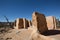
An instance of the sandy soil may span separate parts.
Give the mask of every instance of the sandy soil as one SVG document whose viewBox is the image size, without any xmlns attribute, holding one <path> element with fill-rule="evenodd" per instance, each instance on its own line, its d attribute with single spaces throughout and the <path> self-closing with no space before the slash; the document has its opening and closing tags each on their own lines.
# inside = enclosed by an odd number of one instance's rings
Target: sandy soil
<svg viewBox="0 0 60 40">
<path fill-rule="evenodd" d="M 4 34 L 0 34 L 0 40 L 54 40 L 58 38 L 55 38 L 55 36 L 50 37 L 52 36 L 44 36 L 33 30 L 29 29 L 19 29 L 21 30 L 15 29 L 13 29 L 9 31 Z"/>
</svg>

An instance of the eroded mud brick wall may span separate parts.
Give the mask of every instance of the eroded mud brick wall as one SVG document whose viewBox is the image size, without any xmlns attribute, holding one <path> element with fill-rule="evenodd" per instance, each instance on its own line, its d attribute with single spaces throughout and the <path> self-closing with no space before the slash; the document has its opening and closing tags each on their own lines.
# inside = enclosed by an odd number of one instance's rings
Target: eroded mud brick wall
<svg viewBox="0 0 60 40">
<path fill-rule="evenodd" d="M 29 26 L 29 27 L 33 25 L 32 24 L 31 20 L 28 20 Z"/>
<path fill-rule="evenodd" d="M 24 28 L 28 28 L 29 27 L 29 23 L 27 19 L 23 18 L 23 24 L 24 22 L 23 26 L 24 24 Z"/>
<path fill-rule="evenodd" d="M 14 22 L 14 27 L 16 27 L 16 19 Z"/>
<path fill-rule="evenodd" d="M 30 26 L 29 23 L 29 21 L 27 19 L 23 18 L 18 18 L 17 20 L 16 18 L 14 25 L 16 29 L 27 28 Z"/>
<path fill-rule="evenodd" d="M 47 26 L 50 31 L 51 30 L 56 29 L 56 18 L 53 16 L 48 16 L 47 18 L 46 16 Z"/>
<path fill-rule="evenodd" d="M 23 19 L 22 18 L 18 18 L 16 21 L 16 27 L 17 29 L 24 28 L 23 21 Z"/>
<path fill-rule="evenodd" d="M 32 15 L 32 26 L 36 27 L 39 32 L 42 33 L 48 30 L 47 26 L 46 19 L 44 15 L 45 14 L 37 13 L 39 12 L 34 12 Z"/>
</svg>

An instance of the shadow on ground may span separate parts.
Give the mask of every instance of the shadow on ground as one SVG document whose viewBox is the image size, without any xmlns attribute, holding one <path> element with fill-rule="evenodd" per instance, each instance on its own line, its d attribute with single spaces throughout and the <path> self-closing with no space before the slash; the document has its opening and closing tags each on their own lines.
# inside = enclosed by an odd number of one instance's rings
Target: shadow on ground
<svg viewBox="0 0 60 40">
<path fill-rule="evenodd" d="M 49 30 L 44 32 L 41 34 L 47 36 L 51 35 L 55 35 L 60 34 L 60 30 Z"/>
</svg>

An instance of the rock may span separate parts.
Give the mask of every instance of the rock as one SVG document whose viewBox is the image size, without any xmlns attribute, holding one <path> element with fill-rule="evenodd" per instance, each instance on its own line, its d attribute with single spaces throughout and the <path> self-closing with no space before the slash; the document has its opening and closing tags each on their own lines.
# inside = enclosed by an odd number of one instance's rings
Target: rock
<svg viewBox="0 0 60 40">
<path fill-rule="evenodd" d="M 13 38 L 6 38 L 6 40 L 11 40 Z"/>
</svg>

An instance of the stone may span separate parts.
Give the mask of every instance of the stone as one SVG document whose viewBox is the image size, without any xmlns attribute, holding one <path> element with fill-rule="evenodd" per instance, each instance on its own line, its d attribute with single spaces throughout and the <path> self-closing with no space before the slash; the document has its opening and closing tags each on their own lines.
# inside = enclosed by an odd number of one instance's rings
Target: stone
<svg viewBox="0 0 60 40">
<path fill-rule="evenodd" d="M 39 31 L 41 33 L 42 33 L 48 30 L 46 20 L 45 15 L 37 12 L 34 12 L 32 15 L 32 26 L 36 28 L 38 32 Z"/>
<path fill-rule="evenodd" d="M 47 16 L 46 18 L 47 26 L 49 30 L 53 30 L 56 29 L 56 18 L 53 16 Z"/>
</svg>

